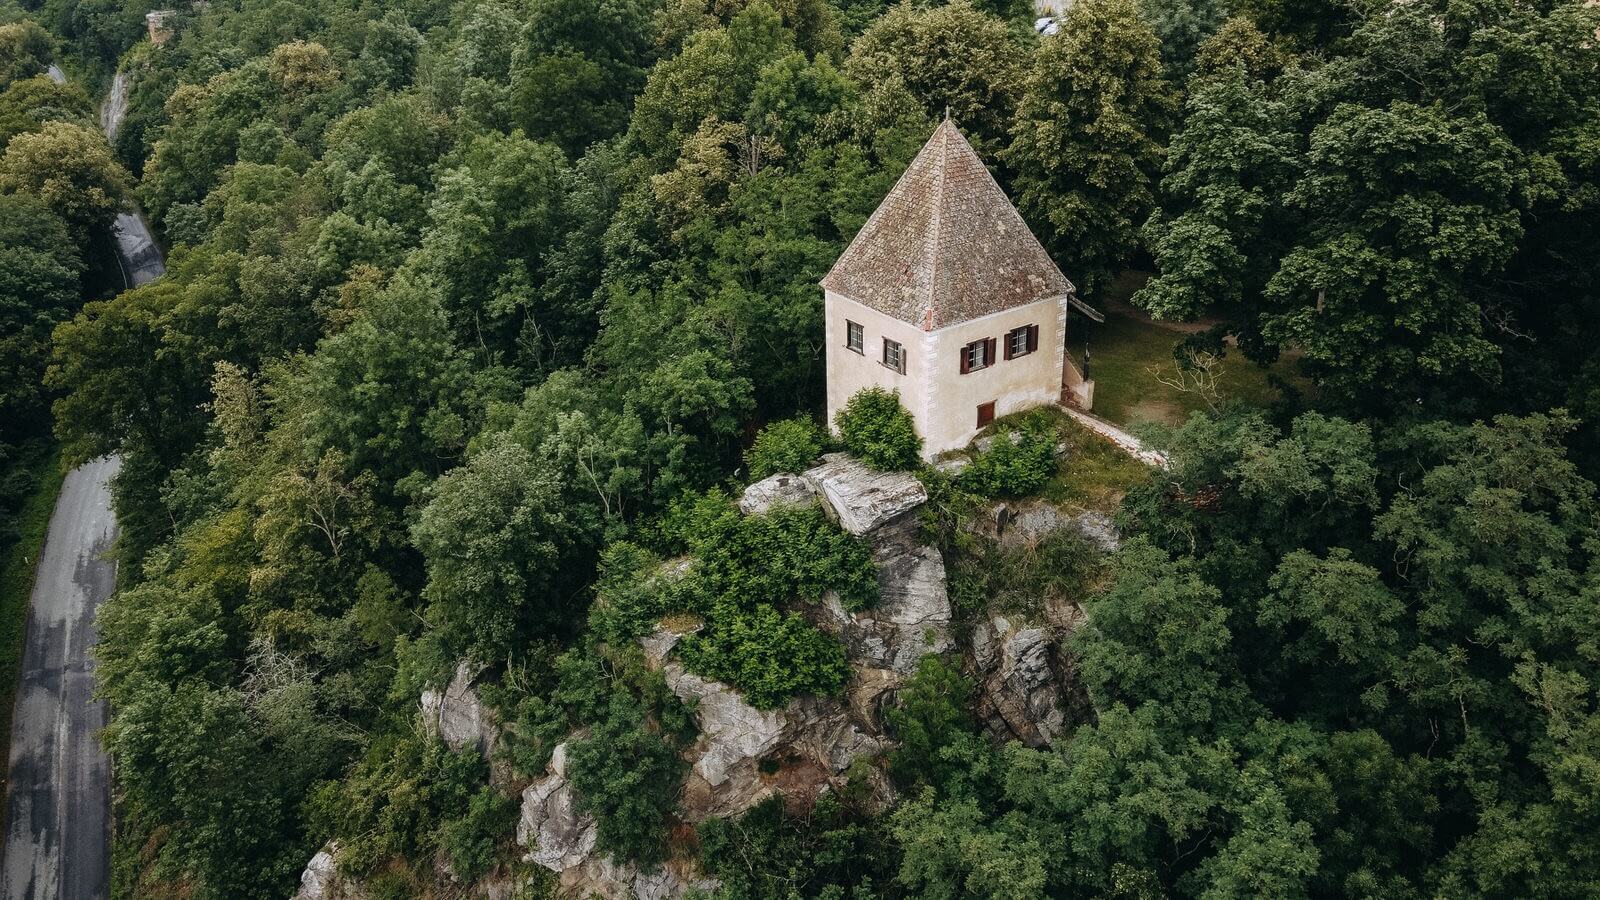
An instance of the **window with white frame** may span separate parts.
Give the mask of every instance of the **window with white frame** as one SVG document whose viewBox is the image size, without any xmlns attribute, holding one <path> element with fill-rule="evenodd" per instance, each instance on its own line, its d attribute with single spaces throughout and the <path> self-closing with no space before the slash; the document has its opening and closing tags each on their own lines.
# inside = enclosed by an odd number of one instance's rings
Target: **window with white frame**
<svg viewBox="0 0 1600 900">
<path fill-rule="evenodd" d="M 963 375 L 986 368 L 993 364 L 995 355 L 995 340 L 991 338 L 984 338 L 965 345 L 960 348 L 960 370 Z"/>
<path fill-rule="evenodd" d="M 847 348 L 859 354 L 864 354 L 864 327 L 859 323 L 847 320 Z"/>
<path fill-rule="evenodd" d="M 1006 334 L 1005 358 L 1010 359 L 1028 354 L 1037 350 L 1038 334 L 1038 327 L 1034 325 L 1025 325 L 1012 330 Z"/>
<path fill-rule="evenodd" d="M 981 369 L 988 365 L 986 340 L 980 340 L 968 344 L 966 348 L 968 367 L 969 371 Z"/>
<path fill-rule="evenodd" d="M 898 342 L 885 338 L 883 342 L 882 363 L 885 367 L 889 368 L 901 374 L 905 374 L 905 355 L 902 345 Z"/>
</svg>

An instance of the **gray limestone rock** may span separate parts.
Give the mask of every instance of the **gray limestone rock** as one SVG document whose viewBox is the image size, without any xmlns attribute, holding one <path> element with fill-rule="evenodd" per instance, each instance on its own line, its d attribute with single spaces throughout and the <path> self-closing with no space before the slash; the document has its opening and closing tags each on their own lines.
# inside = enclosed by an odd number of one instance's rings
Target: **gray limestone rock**
<svg viewBox="0 0 1600 900">
<path fill-rule="evenodd" d="M 1088 511 L 1073 517 L 1073 523 L 1086 538 L 1107 553 L 1117 552 L 1121 545 L 1121 536 L 1110 516 L 1100 512 Z"/>
<path fill-rule="evenodd" d="M 826 594 L 822 608 L 823 625 L 842 639 L 853 665 L 887 669 L 904 675 L 915 671 L 919 659 L 925 654 L 944 652 L 953 646 L 949 632 L 952 618 L 943 559 L 937 548 L 918 541 L 911 529 L 889 529 L 875 534 L 872 540 L 880 594 L 878 604 L 867 610 L 853 613 L 845 610 L 836 594 Z"/>
<path fill-rule="evenodd" d="M 876 472 L 843 452 L 824 455 L 822 464 L 806 472 L 804 478 L 818 494 L 823 497 L 843 528 L 853 534 L 865 535 L 915 509 L 927 501 L 927 490 L 915 476 L 902 472 Z"/>
<path fill-rule="evenodd" d="M 808 504 L 815 501 L 815 495 L 805 478 L 793 474 L 779 473 L 753 483 L 745 489 L 738 502 L 741 512 L 747 515 L 761 515 L 779 506 Z"/>
<path fill-rule="evenodd" d="M 707 680 L 688 672 L 676 664 L 669 664 L 663 669 L 668 686 L 680 699 L 695 705 L 695 715 L 701 734 L 696 746 L 698 754 L 693 766 L 694 772 L 713 788 L 719 788 L 746 768 L 754 769 L 755 761 L 778 747 L 791 725 L 783 710 L 759 710 L 748 704 L 735 690 L 719 682 Z"/>
<path fill-rule="evenodd" d="M 681 860 L 642 873 L 632 861 L 617 861 L 608 854 L 594 852 L 598 828 L 593 817 L 576 813 L 573 792 L 567 774 L 566 742 L 554 749 L 546 777 L 530 785 L 523 791 L 521 814 L 517 828 L 517 843 L 530 851 L 524 858 L 559 874 L 561 886 L 559 896 L 578 898 L 600 897 L 609 900 L 678 900 L 692 888 L 710 892 L 721 886 L 716 881 L 700 878 L 692 864 Z"/>
<path fill-rule="evenodd" d="M 1003 540 L 1034 544 L 1051 533 L 1063 527 L 1068 522 L 1057 507 L 1042 503 L 1017 509 L 1011 517 L 1002 535 Z"/>
<path fill-rule="evenodd" d="M 596 854 L 581 866 L 562 872 L 560 896 L 566 898 L 602 898 L 606 900 L 679 900 L 692 889 L 708 894 L 722 887 L 718 880 L 702 878 L 692 865 L 677 860 L 642 873 L 633 862 L 617 862 L 608 855 Z"/>
<path fill-rule="evenodd" d="M 1019 627 L 1003 616 L 995 616 L 985 623 L 979 623 L 972 631 L 971 646 L 974 665 L 980 676 L 979 712 L 991 734 L 1003 740 L 1015 739 L 1034 747 L 1043 746 L 1053 741 L 1065 731 L 1062 684 L 1052 657 L 1052 643 L 1048 633 L 1040 627 Z"/>
<path fill-rule="evenodd" d="M 466 660 L 458 663 L 455 674 L 443 692 L 430 689 L 422 692 L 420 700 L 425 726 L 431 733 L 437 733 L 451 749 L 459 751 L 470 746 L 485 754 L 492 747 L 497 734 L 493 713 L 485 708 L 473 685 L 478 669 Z"/>
<path fill-rule="evenodd" d="M 729 686 L 686 672 L 680 665 L 670 662 L 662 669 L 669 688 L 692 707 L 701 736 L 687 754 L 692 766 L 678 814 L 686 821 L 698 822 L 712 816 L 738 815 L 780 790 L 791 797 L 842 786 L 842 776 L 859 756 L 875 757 L 891 747 L 889 740 L 852 718 L 850 709 L 833 697 L 799 697 L 782 710 L 757 710 Z"/>
<path fill-rule="evenodd" d="M 308 863 L 301 877 L 299 889 L 291 900 L 364 900 L 368 895 L 366 891 L 339 874 L 337 868 L 338 842 L 330 842 L 317 852 Z"/>
<path fill-rule="evenodd" d="M 1111 517 L 1099 511 L 1067 512 L 1049 503 L 1037 502 L 1013 507 L 1003 503 L 993 506 L 992 520 L 994 532 L 1003 544 L 1012 545 L 1026 544 L 1031 545 L 1064 528 L 1075 528 L 1091 543 L 1104 552 L 1111 553 L 1120 548 L 1121 540 L 1120 535 Z"/>
<path fill-rule="evenodd" d="M 592 855 L 597 835 L 597 826 L 593 817 L 576 811 L 574 793 L 566 774 L 566 743 L 557 746 L 553 752 L 546 777 L 528 786 L 522 793 L 521 813 L 517 827 L 517 843 L 529 850 L 525 859 L 558 873 L 582 864 Z"/>
</svg>

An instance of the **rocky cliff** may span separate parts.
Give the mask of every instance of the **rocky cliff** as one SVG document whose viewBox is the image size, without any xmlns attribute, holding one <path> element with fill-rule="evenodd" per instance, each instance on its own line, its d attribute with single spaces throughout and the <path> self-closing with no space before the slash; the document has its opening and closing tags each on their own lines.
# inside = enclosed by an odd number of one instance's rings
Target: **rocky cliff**
<svg viewBox="0 0 1600 900">
<path fill-rule="evenodd" d="M 818 626 L 837 637 L 846 650 L 852 673 L 842 697 L 800 696 L 781 709 L 758 710 L 730 686 L 689 672 L 673 653 L 681 639 L 699 626 L 667 619 L 640 642 L 649 666 L 661 672 L 668 688 L 692 710 L 699 737 L 685 752 L 688 769 L 676 814 L 690 826 L 712 817 L 735 817 L 776 793 L 794 810 L 803 811 L 823 792 L 841 790 L 851 778 L 867 787 L 871 804 L 886 809 L 896 799 L 881 762 L 894 745 L 883 715 L 925 654 L 959 652 L 978 689 L 976 712 L 993 738 L 1040 746 L 1059 738 L 1069 726 L 1063 682 L 1070 670 L 1056 645 L 1061 628 L 994 614 L 977 622 L 959 642 L 954 633 L 944 560 L 938 548 L 922 540 L 918 512 L 928 499 L 923 483 L 910 474 L 875 472 L 844 454 L 831 454 L 807 473 L 774 475 L 749 486 L 738 501 L 744 515 L 762 515 L 781 505 L 818 503 L 841 528 L 869 542 L 878 574 L 880 601 L 867 611 L 851 612 L 832 594 L 810 613 Z M 596 821 L 579 810 L 566 768 L 566 744 L 555 749 L 544 775 L 523 787 L 515 838 L 527 861 L 558 875 L 562 896 L 674 900 L 692 889 L 715 889 L 686 858 L 647 871 L 596 851 Z M 498 725 L 472 685 L 479 669 L 463 662 L 446 688 L 424 692 L 419 703 L 423 725 L 455 749 L 472 747 L 487 754 L 497 739 Z M 1114 537 L 1107 524 L 1033 509 L 993 513 L 996 535 L 1010 528 L 1010 540 L 1033 540 L 1059 527 L 1079 527 L 1097 540 Z M 303 878 L 302 900 L 361 900 L 361 888 L 340 879 L 333 864 L 338 848 L 329 846 L 312 861 Z M 663 566 L 663 577 L 685 571 L 694 561 L 679 559 Z M 507 787 L 510 776 L 495 766 L 493 781 Z M 474 896 L 501 889 L 497 882 L 473 889 Z"/>
</svg>

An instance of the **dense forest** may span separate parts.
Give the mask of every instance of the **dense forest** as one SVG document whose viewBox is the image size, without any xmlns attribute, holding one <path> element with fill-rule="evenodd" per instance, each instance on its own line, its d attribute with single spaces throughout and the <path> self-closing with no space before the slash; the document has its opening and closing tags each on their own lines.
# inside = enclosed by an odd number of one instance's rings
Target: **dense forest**
<svg viewBox="0 0 1600 900">
<path fill-rule="evenodd" d="M 41 458 L 118 455 L 119 591 L 100 611 L 99 683 L 115 714 L 103 738 L 116 763 L 115 897 L 289 897 L 321 846 L 374 897 L 448 896 L 498 872 L 531 898 L 557 889 L 516 843 L 517 791 L 545 772 L 557 744 L 602 853 L 642 867 L 693 864 L 714 897 L 1594 897 L 1600 888 L 1600 174 L 1600 7 L 1564 0 L 1076 0 L 1047 36 L 1015 0 L 887 5 L 877 0 L 184 0 L 153 45 L 140 0 L 0 0 L 0 542 Z M 1145 435 L 1169 460 L 1118 490 L 1119 550 L 1105 555 L 1078 538 L 1020 558 L 972 542 L 962 526 L 991 498 L 1037 494 L 1053 440 L 1002 441 L 956 478 L 925 466 L 893 400 L 862 395 L 840 437 L 823 427 L 822 277 L 944 116 L 964 132 L 1083 298 L 1096 303 L 1128 268 L 1153 272 L 1131 301 L 1158 319 L 1204 321 L 1172 349 L 1178 368 L 1221 355 L 1293 365 L 1313 391 L 1284 385 L 1271 406 L 1227 402 Z M 850 663 L 807 611 L 831 595 L 853 611 L 876 602 L 870 550 L 812 508 L 742 517 L 732 501 L 751 480 L 806 467 L 838 441 L 879 469 L 913 469 L 932 495 L 921 529 L 944 553 L 959 636 L 999 605 L 1063 593 L 1084 615 L 1058 647 L 1074 679 L 1066 733 L 1043 746 L 992 740 L 979 725 L 961 651 L 926 657 L 885 714 L 895 746 L 869 762 L 895 802 L 848 790 L 687 824 L 677 806 L 696 721 L 637 645 L 664 613 L 704 622 L 676 651 L 689 670 L 733 686 L 760 710 L 845 691 Z M 418 721 L 418 695 L 445 686 L 464 659 L 503 727 L 487 753 L 451 749 Z M 108 240 L 112 216 L 136 201 L 170 253 L 165 278 L 123 291 Z M 129 85 L 126 120 L 108 145 L 93 118 L 115 72 Z M 655 577 L 663 559 L 699 560 L 682 582 Z"/>
</svg>

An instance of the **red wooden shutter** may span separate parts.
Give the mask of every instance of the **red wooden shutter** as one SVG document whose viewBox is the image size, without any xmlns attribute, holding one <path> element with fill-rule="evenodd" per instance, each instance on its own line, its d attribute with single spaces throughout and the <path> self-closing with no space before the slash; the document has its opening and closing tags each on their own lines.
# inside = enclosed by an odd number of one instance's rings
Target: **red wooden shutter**
<svg viewBox="0 0 1600 900">
<path fill-rule="evenodd" d="M 1027 348 L 1028 352 L 1035 352 L 1038 348 L 1038 341 L 1039 329 L 1037 325 L 1029 325 L 1027 333 Z"/>
<path fill-rule="evenodd" d="M 977 407 L 977 427 L 981 428 L 986 426 L 993 422 L 995 415 L 995 402 L 990 402 L 981 404 Z"/>
<path fill-rule="evenodd" d="M 994 338 L 984 338 L 985 346 L 985 359 L 986 365 L 992 365 L 996 358 L 996 342 Z"/>
<path fill-rule="evenodd" d="M 1003 348 L 1003 353 L 1004 359 L 1008 361 L 1014 358 L 1014 349 L 1012 337 L 1015 331 L 1009 333 L 1005 336 L 1006 342 Z"/>
<path fill-rule="evenodd" d="M 970 373 L 970 357 L 968 352 L 970 345 L 959 347 L 958 349 L 960 356 L 960 374 L 964 375 Z"/>
</svg>

